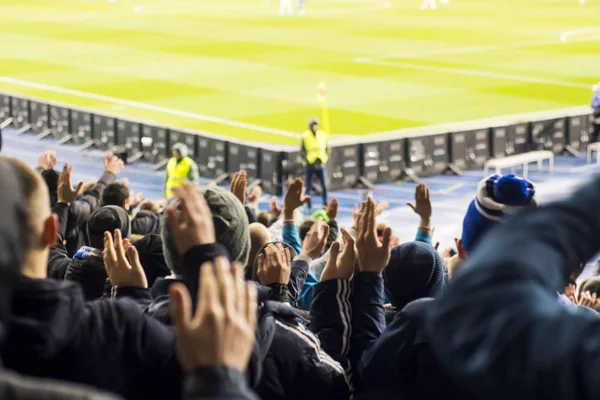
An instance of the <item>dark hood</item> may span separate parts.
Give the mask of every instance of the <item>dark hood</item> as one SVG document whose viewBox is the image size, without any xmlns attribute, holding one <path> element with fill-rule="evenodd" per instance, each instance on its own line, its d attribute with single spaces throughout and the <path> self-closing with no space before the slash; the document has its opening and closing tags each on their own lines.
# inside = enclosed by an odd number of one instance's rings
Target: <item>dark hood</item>
<svg viewBox="0 0 600 400">
<path fill-rule="evenodd" d="M 447 269 L 440 255 L 432 246 L 421 242 L 408 242 L 392 248 L 390 262 L 383 272 L 385 293 L 393 306 L 400 310 L 409 303 L 420 298 L 435 296 L 439 290 L 447 284 Z"/>
<path fill-rule="evenodd" d="M 135 242 L 134 246 L 137 250 L 139 254 L 141 264 L 146 274 L 149 287 L 151 287 L 157 279 L 170 275 L 172 273 L 167 266 L 164 258 L 163 251 L 162 240 L 160 236 L 156 234 L 150 234 Z"/>
<path fill-rule="evenodd" d="M 13 293 L 12 315 L 2 353 L 8 364 L 10 359 L 26 359 L 30 357 L 36 360 L 52 359 L 74 340 L 85 340 L 85 338 L 76 338 L 74 334 L 82 332 L 78 327 L 85 313 L 85 302 L 81 288 L 76 284 L 64 281 L 29 279 L 22 276 L 16 284 Z"/>
<path fill-rule="evenodd" d="M 258 264 L 258 256 L 264 253 L 267 246 L 271 244 L 276 244 L 280 243 L 281 244 L 290 251 L 290 264 L 298 254 L 296 250 L 291 246 L 283 242 L 269 242 L 259 249 L 258 253 L 257 251 L 251 270 L 248 266 L 246 272 L 246 280 L 252 280 L 258 282 L 257 272 Z"/>
</svg>

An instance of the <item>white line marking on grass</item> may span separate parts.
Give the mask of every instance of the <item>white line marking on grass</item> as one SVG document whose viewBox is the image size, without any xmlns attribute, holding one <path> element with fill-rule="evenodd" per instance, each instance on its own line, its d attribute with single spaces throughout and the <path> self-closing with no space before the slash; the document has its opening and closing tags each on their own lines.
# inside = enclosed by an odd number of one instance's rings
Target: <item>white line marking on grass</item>
<svg viewBox="0 0 600 400">
<path fill-rule="evenodd" d="M 101 101 L 118 105 L 128 107 L 150 111 L 208 122 L 245 129 L 252 131 L 267 133 L 279 136 L 294 138 L 301 138 L 302 134 L 276 129 L 225 119 L 217 117 L 174 109 L 128 100 L 97 94 L 54 86 L 22 80 L 4 76 L 0 76 L 0 82 L 46 91 L 74 96 L 77 97 Z"/>
<path fill-rule="evenodd" d="M 569 31 L 568 31 L 561 33 L 559 38 L 562 43 L 567 43 L 569 37 L 581 35 L 598 31 L 600 31 L 600 28 L 596 27 L 591 27 L 593 28 L 586 28 Z"/>
<path fill-rule="evenodd" d="M 495 79 L 532 83 L 537 83 L 555 86 L 578 88 L 589 90 L 589 85 L 581 84 L 572 82 L 518 75 L 489 72 L 462 68 L 446 67 L 442 67 L 420 64 L 416 64 L 397 61 L 393 61 L 373 60 L 368 58 L 354 59 L 356 63 L 386 66 L 398 68 L 448 73 L 453 74 L 471 76 L 477 76 Z"/>
<path fill-rule="evenodd" d="M 466 186 L 466 184 L 461 182 L 459 182 L 447 188 L 439 190 L 439 194 L 446 195 L 450 193 Z"/>
</svg>

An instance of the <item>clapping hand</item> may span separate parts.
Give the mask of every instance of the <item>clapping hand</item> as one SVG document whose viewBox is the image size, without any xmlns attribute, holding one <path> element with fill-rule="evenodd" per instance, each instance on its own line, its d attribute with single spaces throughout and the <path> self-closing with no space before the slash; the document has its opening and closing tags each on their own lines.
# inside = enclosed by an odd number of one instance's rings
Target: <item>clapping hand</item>
<svg viewBox="0 0 600 400">
<path fill-rule="evenodd" d="M 415 193 L 415 204 L 410 203 L 406 203 L 416 214 L 420 216 L 421 221 L 419 226 L 425 228 L 430 228 L 432 213 L 432 205 L 430 197 L 430 192 L 426 185 L 421 183 L 416 186 Z"/>
<path fill-rule="evenodd" d="M 243 278 L 243 267 L 239 265 L 230 266 L 229 261 L 223 257 L 218 257 L 214 263 L 203 263 L 200 272 L 198 295 L 198 304 L 194 315 L 192 315 L 192 303 L 186 286 L 180 283 L 173 284 L 169 287 L 171 314 L 173 323 L 177 353 L 181 365 L 184 371 L 189 372 L 201 367 L 210 366 L 226 366 L 244 372 L 247 368 L 254 341 L 257 309 L 257 292 L 255 283 L 246 283 Z"/>
<path fill-rule="evenodd" d="M 302 254 L 307 256 L 314 260 L 315 259 L 321 256 L 326 246 L 330 228 L 320 218 L 315 221 L 304 239 L 302 246 Z"/>
<path fill-rule="evenodd" d="M 115 286 L 124 286 L 144 288 L 148 287 L 147 278 L 139 260 L 139 255 L 136 248 L 130 245 L 125 250 L 121 232 L 118 228 L 114 233 L 114 241 L 110 232 L 105 232 L 104 237 L 104 244 L 103 257 L 105 269 L 112 285 Z"/>
<path fill-rule="evenodd" d="M 72 184 L 72 168 L 69 164 L 65 164 L 62 171 L 59 175 L 57 189 L 57 199 L 58 203 L 64 203 L 68 205 L 75 201 L 75 200 L 81 191 L 83 183 L 80 181 L 75 189 L 73 189 Z"/>
<path fill-rule="evenodd" d="M 247 181 L 246 171 L 241 171 L 236 173 L 235 174 L 231 183 L 230 190 L 240 201 L 244 206 L 246 205 L 247 195 L 246 193 Z"/>
<path fill-rule="evenodd" d="M 356 245 L 358 252 L 360 267 L 361 271 L 369 271 L 381 273 L 389 262 L 391 254 L 390 242 L 392 231 L 388 226 L 383 233 L 383 244 L 379 241 L 376 228 L 376 206 L 373 199 L 369 197 L 366 202 L 363 202 L 362 207 L 358 215 L 358 219 L 356 231 Z"/>
<path fill-rule="evenodd" d="M 344 227 L 341 230 L 344 243 L 344 248 L 340 255 L 340 243 L 337 241 L 332 244 L 330 248 L 329 260 L 322 273 L 320 279 L 321 282 L 337 279 L 343 279 L 350 280 L 353 275 L 355 267 L 355 244 L 354 240 Z"/>
<path fill-rule="evenodd" d="M 169 219 L 168 223 L 174 246 L 179 255 L 183 256 L 188 250 L 197 245 L 208 244 L 215 243 L 215 230 L 211 212 L 204 198 L 193 184 L 189 183 L 183 186 L 173 188 L 174 195 L 180 200 L 179 211 L 172 207 L 166 210 Z"/>
<path fill-rule="evenodd" d="M 287 221 L 293 219 L 294 211 L 298 208 L 302 206 L 309 200 L 310 200 L 310 196 L 306 196 L 305 193 L 304 183 L 302 179 L 298 178 L 293 183 L 289 185 L 284 199 L 284 217 Z"/>
</svg>

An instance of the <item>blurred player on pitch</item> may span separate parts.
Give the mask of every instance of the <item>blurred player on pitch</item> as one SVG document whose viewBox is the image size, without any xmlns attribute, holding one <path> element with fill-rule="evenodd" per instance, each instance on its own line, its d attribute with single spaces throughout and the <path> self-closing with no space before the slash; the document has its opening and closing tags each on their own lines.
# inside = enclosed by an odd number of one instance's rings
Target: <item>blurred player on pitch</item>
<svg viewBox="0 0 600 400">
<path fill-rule="evenodd" d="M 421 8 L 422 10 L 426 10 L 430 8 L 432 9 L 436 9 L 437 7 L 436 0 L 423 0 L 423 2 Z M 449 0 L 440 0 L 440 3 L 444 5 L 445 5 L 449 4 Z"/>
</svg>

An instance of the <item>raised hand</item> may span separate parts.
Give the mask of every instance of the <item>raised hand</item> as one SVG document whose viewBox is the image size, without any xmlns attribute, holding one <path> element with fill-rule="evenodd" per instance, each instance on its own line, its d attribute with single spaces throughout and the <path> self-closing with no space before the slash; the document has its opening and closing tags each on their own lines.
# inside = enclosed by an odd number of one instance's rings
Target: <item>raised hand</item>
<svg viewBox="0 0 600 400">
<path fill-rule="evenodd" d="M 109 152 L 103 157 L 104 167 L 105 172 L 111 172 L 115 176 L 119 174 L 124 166 L 124 162 L 119 158 L 112 153 L 113 152 Z"/>
<path fill-rule="evenodd" d="M 300 207 L 304 205 L 309 199 L 310 201 L 310 196 L 306 196 L 305 193 L 304 183 L 302 179 L 298 178 L 292 183 L 288 187 L 284 200 L 284 217 L 286 220 L 293 219 L 293 215 L 295 210 Z"/>
<path fill-rule="evenodd" d="M 333 198 L 330 202 L 328 206 L 326 208 L 326 212 L 330 220 L 336 220 L 338 215 L 339 203 L 337 199 Z"/>
<path fill-rule="evenodd" d="M 420 227 L 430 228 L 431 219 L 432 213 L 432 206 L 430 196 L 430 192 L 426 185 L 421 183 L 416 186 L 415 193 L 415 204 L 408 202 L 407 205 L 421 218 Z"/>
<path fill-rule="evenodd" d="M 269 207 L 270 212 L 273 219 L 278 219 L 283 211 L 281 206 L 279 206 L 277 202 L 277 197 L 273 196 L 270 202 Z"/>
<path fill-rule="evenodd" d="M 125 251 L 124 244 L 129 244 L 123 240 L 121 232 L 118 228 L 114 233 L 114 241 L 110 232 L 105 232 L 104 237 L 104 244 L 103 257 L 105 269 L 112 285 L 115 286 L 127 286 L 132 287 L 147 288 L 148 284 L 146 276 L 139 259 L 139 255 L 136 248 L 130 245 Z"/>
<path fill-rule="evenodd" d="M 133 193 L 130 193 L 130 199 L 129 203 L 131 208 L 133 209 L 140 205 L 145 199 L 145 198 L 142 192 L 139 192 L 134 195 Z"/>
<path fill-rule="evenodd" d="M 350 280 L 353 275 L 355 267 L 355 244 L 354 240 L 344 227 L 341 230 L 344 243 L 344 248 L 340 257 L 340 243 L 337 241 L 332 244 L 330 248 L 329 260 L 322 273 L 320 279 L 321 282 L 329 280 L 340 279 Z"/>
<path fill-rule="evenodd" d="M 330 229 L 328 225 L 324 223 L 322 219 L 316 220 L 307 234 L 302 244 L 302 254 L 307 256 L 314 260 L 322 255 L 327 243 L 327 238 L 329 234 Z"/>
<path fill-rule="evenodd" d="M 276 244 L 268 244 L 263 254 L 258 255 L 258 266 L 257 275 L 260 283 L 265 286 L 273 284 L 282 284 L 286 285 L 289 283 L 291 272 L 291 267 L 290 252 L 288 248 L 284 247 L 280 242 Z"/>
<path fill-rule="evenodd" d="M 197 308 L 193 316 L 190 296 L 186 286 L 178 282 L 169 287 L 171 314 L 173 323 L 177 353 L 181 365 L 184 371 L 189 372 L 203 366 L 226 366 L 242 372 L 246 371 L 255 338 L 255 331 L 257 307 L 257 294 L 255 284 L 245 282 L 243 278 L 243 267 L 239 265 L 230 266 L 226 258 L 220 256 L 215 262 L 203 264 L 200 271 Z"/>
<path fill-rule="evenodd" d="M 38 167 L 42 169 L 43 170 L 49 170 L 54 168 L 57 163 L 56 151 L 47 151 L 40 154 L 40 155 L 38 159 Z"/>
<path fill-rule="evenodd" d="M 69 164 L 65 164 L 62 171 L 59 175 L 57 189 L 57 199 L 58 203 L 65 203 L 69 206 L 75 200 L 81 191 L 83 183 L 80 181 L 75 189 L 73 189 L 72 184 L 72 168 Z"/>
<path fill-rule="evenodd" d="M 236 172 L 233 178 L 231 183 L 230 190 L 240 201 L 244 206 L 246 205 L 247 195 L 246 193 L 247 181 L 246 171 L 239 171 L 241 172 Z"/>
<path fill-rule="evenodd" d="M 363 204 L 359 213 L 358 222 L 356 230 L 356 246 L 358 251 L 359 261 L 361 271 L 369 271 L 381 273 L 389 262 L 391 254 L 390 241 L 392 233 L 391 228 L 387 227 L 383 233 L 383 244 L 379 241 L 376 228 L 376 215 L 375 211 L 376 207 L 374 200 L 370 197 Z"/>
<path fill-rule="evenodd" d="M 180 204 L 177 210 L 172 207 L 166 210 L 168 217 L 168 227 L 172 236 L 172 241 L 177 252 L 182 256 L 190 249 L 196 245 L 209 244 L 215 243 L 215 232 L 212 214 L 204 198 L 193 184 L 189 183 L 187 185 L 175 187 L 173 191 L 175 197 L 179 198 Z"/>
</svg>

